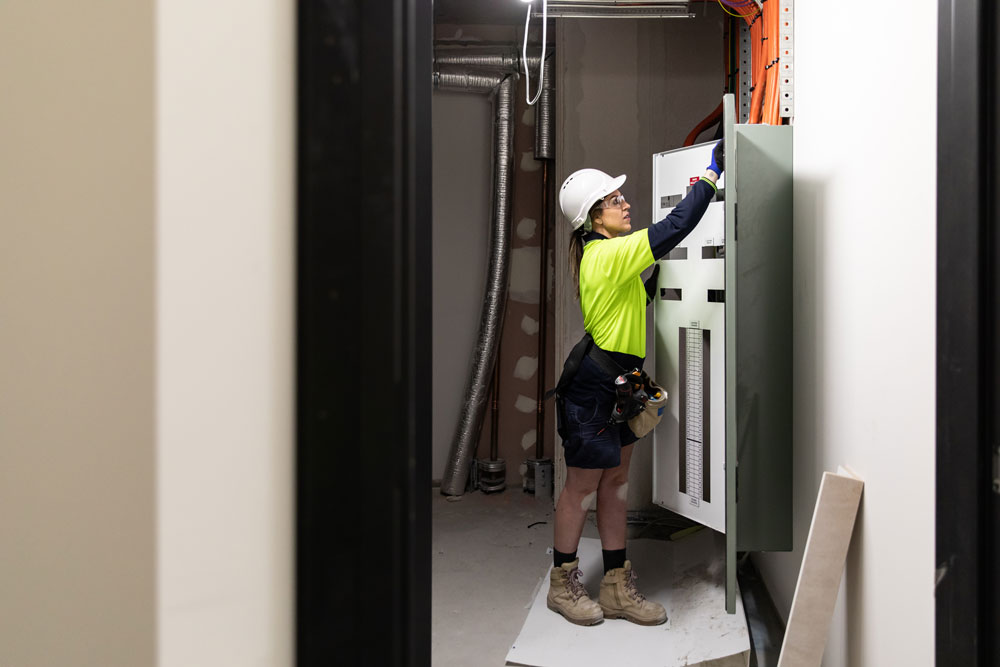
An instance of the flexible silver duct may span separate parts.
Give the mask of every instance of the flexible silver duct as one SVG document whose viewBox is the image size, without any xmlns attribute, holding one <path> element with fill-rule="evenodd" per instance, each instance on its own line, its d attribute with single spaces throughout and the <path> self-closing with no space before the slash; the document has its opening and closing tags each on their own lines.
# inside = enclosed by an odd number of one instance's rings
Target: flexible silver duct
<svg viewBox="0 0 1000 667">
<path fill-rule="evenodd" d="M 465 48 L 458 51 L 442 48 L 435 49 L 434 63 L 437 68 L 463 68 L 452 75 L 452 80 L 439 87 L 463 90 L 482 90 L 460 79 L 462 75 L 472 78 L 490 76 L 485 72 L 518 73 L 522 71 L 522 56 L 514 51 L 498 53 L 495 49 L 483 50 Z M 535 108 L 535 159 L 554 159 L 554 139 L 553 124 L 555 97 L 552 81 L 551 67 L 547 67 L 544 72 L 541 92 Z M 541 61 L 540 56 L 528 56 L 527 63 L 530 71 L 538 72 Z M 435 85 L 438 85 L 439 72 L 435 72 Z M 481 70 L 477 74 L 469 70 Z"/>
<path fill-rule="evenodd" d="M 460 495 L 464 493 L 489 394 L 489 385 L 497 355 L 497 345 L 503 324 L 509 280 L 511 215 L 512 205 L 510 197 L 513 180 L 514 95 L 516 90 L 517 74 L 488 74 L 467 72 L 436 72 L 435 84 L 442 88 L 483 92 L 490 76 L 498 76 L 501 80 L 492 97 L 494 120 L 494 151 L 492 225 L 489 247 L 489 265 L 486 291 L 473 359 L 472 371 L 466 387 L 465 398 L 442 482 L 441 492 L 448 495 Z"/>
<path fill-rule="evenodd" d="M 544 71 L 542 87 L 535 109 L 535 141 L 534 156 L 536 160 L 549 159 L 554 159 L 554 135 L 553 124 L 555 101 L 555 93 L 552 82 L 551 67 L 547 66 Z"/>
<path fill-rule="evenodd" d="M 508 52 L 499 52 L 495 49 L 484 51 L 465 48 L 458 51 L 444 48 L 435 49 L 434 60 L 434 67 L 459 67 L 507 73 L 520 73 L 522 69 L 522 59 L 520 55 L 512 50 Z M 529 56 L 527 60 L 531 72 L 535 72 L 539 68 L 540 60 L 539 56 Z"/>
<path fill-rule="evenodd" d="M 435 71 L 433 75 L 434 86 L 441 89 L 465 92 L 493 93 L 504 80 L 507 75 L 501 72 L 473 71 L 462 69 L 453 69 L 441 71 Z"/>
</svg>

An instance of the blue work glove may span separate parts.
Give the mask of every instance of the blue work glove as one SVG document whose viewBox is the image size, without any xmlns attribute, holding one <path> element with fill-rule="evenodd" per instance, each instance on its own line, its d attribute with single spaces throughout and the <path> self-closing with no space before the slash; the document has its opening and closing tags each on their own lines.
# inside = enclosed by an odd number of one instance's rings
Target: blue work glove
<svg viewBox="0 0 1000 667">
<path fill-rule="evenodd" d="M 721 176 L 725 168 L 724 141 L 720 140 L 713 149 L 712 156 L 712 163 L 706 168 Z"/>
</svg>

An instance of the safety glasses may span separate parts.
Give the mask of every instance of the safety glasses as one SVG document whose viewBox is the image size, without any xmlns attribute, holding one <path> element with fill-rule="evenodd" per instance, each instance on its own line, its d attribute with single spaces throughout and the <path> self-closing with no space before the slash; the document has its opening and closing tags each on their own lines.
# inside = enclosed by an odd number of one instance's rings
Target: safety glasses
<svg viewBox="0 0 1000 667">
<path fill-rule="evenodd" d="M 620 194 L 602 201 L 600 208 L 622 208 L 626 201 L 624 195 Z"/>
</svg>

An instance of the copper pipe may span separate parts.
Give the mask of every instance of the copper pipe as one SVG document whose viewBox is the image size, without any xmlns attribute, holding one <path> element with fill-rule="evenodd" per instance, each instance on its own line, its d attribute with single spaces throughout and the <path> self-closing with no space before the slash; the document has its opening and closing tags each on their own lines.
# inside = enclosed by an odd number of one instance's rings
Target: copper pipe
<svg viewBox="0 0 1000 667">
<path fill-rule="evenodd" d="M 543 160 L 542 185 L 542 213 L 540 247 L 539 320 L 538 343 L 536 445 L 535 458 L 540 459 L 544 458 L 545 426 L 545 374 L 547 365 L 546 352 L 548 277 L 548 230 L 550 222 L 549 207 L 549 191 L 550 185 L 549 174 L 550 160 Z"/>
</svg>

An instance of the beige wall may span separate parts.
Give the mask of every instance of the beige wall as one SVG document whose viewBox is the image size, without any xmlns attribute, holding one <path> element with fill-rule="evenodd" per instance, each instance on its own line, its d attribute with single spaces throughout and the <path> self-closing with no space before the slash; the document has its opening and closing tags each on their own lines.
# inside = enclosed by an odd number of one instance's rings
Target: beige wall
<svg viewBox="0 0 1000 667">
<path fill-rule="evenodd" d="M 292 663 L 293 256 L 294 96 L 293 5 L 279 0 L 170 1 L 157 4 L 157 378 L 158 655 L 160 667 L 187 667 L 227 665 L 277 667 Z"/>
<path fill-rule="evenodd" d="M 151 665 L 155 660 L 154 321 L 154 161 L 153 2 L 115 0 L 81 3 L 26 0 L 0 2 L 0 469 L 0 664 L 6 667 Z"/>
<path fill-rule="evenodd" d="M 10 0 L 0 4 L 0 387 L 0 665 L 7 667 L 290 665 L 292 661 L 293 241 L 294 119 L 293 9 L 278 0 L 217 3 L 116 1 L 78 4 L 47 1 Z"/>
<path fill-rule="evenodd" d="M 724 85 L 722 50 L 723 14 L 713 5 L 698 7 L 696 18 L 663 20 L 637 19 L 560 19 L 557 23 L 557 104 L 556 137 L 557 163 L 555 178 L 557 188 L 570 173 L 584 167 L 598 168 L 613 175 L 627 174 L 628 179 L 622 190 L 629 199 L 635 228 L 640 229 L 651 224 L 652 153 L 680 147 L 690 130 L 718 105 Z M 569 279 L 567 252 L 570 228 L 560 213 L 555 224 L 555 272 L 556 288 L 555 355 L 560 364 L 583 333 L 582 314 Z M 643 509 L 652 502 L 652 439 L 648 436 L 636 444 L 630 471 L 629 509 Z M 561 490 L 564 467 L 556 465 L 557 490 Z M 653 368 L 652 344 L 645 368 Z M 709 140 L 712 132 L 700 136 L 700 142 Z M 556 448 L 557 461 L 561 462 L 561 448 Z"/>
</svg>

